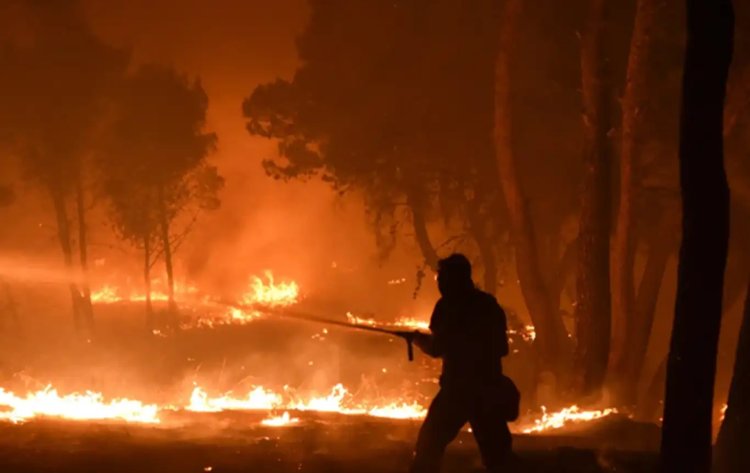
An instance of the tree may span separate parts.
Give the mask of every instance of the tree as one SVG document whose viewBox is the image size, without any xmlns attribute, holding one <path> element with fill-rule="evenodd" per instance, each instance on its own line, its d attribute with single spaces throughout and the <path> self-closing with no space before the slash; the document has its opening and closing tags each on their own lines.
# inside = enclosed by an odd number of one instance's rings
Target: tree
<svg viewBox="0 0 750 473">
<path fill-rule="evenodd" d="M 744 310 L 737 347 L 734 367 L 725 417 L 721 425 L 715 447 L 713 473 L 737 473 L 750 470 L 750 453 L 747 448 L 746 441 L 750 436 L 750 286 L 748 286 L 744 306 Z"/>
<path fill-rule="evenodd" d="M 140 68 L 127 80 L 117 98 L 111 132 L 101 156 L 100 168 L 104 178 L 104 191 L 109 198 L 112 222 L 117 233 L 144 252 L 144 280 L 147 296 L 146 303 L 147 325 L 154 326 L 150 299 L 151 267 L 158 254 L 164 258 L 168 286 L 170 326 L 177 329 L 177 309 L 174 294 L 174 275 L 173 254 L 197 217 L 197 211 L 215 209 L 219 204 L 217 193 L 224 184 L 215 167 L 209 164 L 206 159 L 215 147 L 216 135 L 204 131 L 208 99 L 199 81 L 192 82 L 172 69 L 156 65 L 148 65 Z M 180 231 L 176 227 L 182 218 L 184 226 Z"/>
<path fill-rule="evenodd" d="M 687 0 L 687 44 L 685 56 L 680 134 L 680 170 L 683 210 L 683 226 L 678 273 L 677 298 L 668 363 L 661 454 L 663 472 L 709 472 L 711 467 L 711 449 L 713 394 L 717 348 L 722 311 L 723 284 L 729 233 L 729 192 L 723 162 L 723 110 L 728 72 L 732 56 L 733 36 L 733 14 L 731 0 L 713 1 Z"/>
<path fill-rule="evenodd" d="M 653 0 L 638 0 L 629 51 L 624 94 L 622 101 L 622 118 L 620 142 L 619 195 L 612 255 L 613 266 L 612 271 L 613 332 L 611 361 L 612 377 L 615 384 L 615 395 L 631 399 L 623 399 L 626 403 L 634 400 L 621 392 L 632 386 L 632 380 L 627 380 L 625 374 L 635 318 L 635 278 L 634 274 L 636 243 L 634 230 L 635 192 L 640 158 L 644 145 L 645 122 L 643 118 L 649 100 L 649 68 L 653 51 L 653 36 L 661 3 Z"/>
<path fill-rule="evenodd" d="M 515 47 L 515 33 L 523 2 L 519 0 L 507 0 L 503 9 L 496 52 L 495 70 L 494 101 L 495 110 L 494 133 L 498 177 L 506 204 L 515 252 L 516 267 L 524 297 L 536 329 L 538 346 L 543 364 L 559 375 L 564 371 L 560 361 L 565 359 L 566 332 L 559 314 L 559 304 L 554 298 L 543 275 L 538 250 L 538 242 L 526 199 L 521 186 L 513 146 L 511 101 L 512 87 L 512 52 Z"/>
<path fill-rule="evenodd" d="M 492 262 L 495 241 L 488 245 L 490 230 L 479 225 L 469 225 L 466 207 L 471 194 L 471 209 L 483 217 L 492 195 L 477 191 L 477 174 L 493 161 L 491 131 L 492 18 L 490 1 L 477 2 L 470 8 L 459 8 L 455 0 L 445 0 L 433 3 L 409 2 L 314 2 L 310 24 L 297 43 L 302 63 L 293 80 L 260 85 L 244 103 L 249 133 L 280 140 L 279 159 L 265 161 L 266 172 L 280 179 L 304 179 L 319 176 L 339 192 L 362 192 L 372 222 L 384 228 L 376 229 L 376 240 L 390 246 L 395 228 L 408 228 L 428 267 L 436 267 L 439 240 L 429 232 L 429 224 L 440 219 L 472 229 L 467 232 L 480 240 L 487 283 L 495 287 L 496 265 Z"/>
<path fill-rule="evenodd" d="M 612 89 L 605 38 L 610 14 L 606 0 L 592 0 L 590 4 L 589 25 L 582 39 L 581 54 L 581 66 L 583 109 L 583 125 L 585 130 L 584 161 L 585 170 L 580 220 L 577 276 L 576 335 L 577 340 L 575 354 L 577 380 L 575 389 L 578 393 L 586 395 L 596 394 L 601 388 L 605 378 L 609 353 L 609 337 L 603 335 L 611 332 L 609 245 L 610 234 L 611 180 L 611 166 L 612 154 L 610 138 Z"/>
<path fill-rule="evenodd" d="M 93 327 L 93 316 L 86 274 L 87 252 L 83 175 L 86 165 L 86 156 L 105 110 L 108 93 L 127 65 L 127 54 L 102 43 L 88 28 L 76 2 L 36 2 L 22 5 L 21 12 L 29 16 L 27 35 L 31 40 L 3 46 L 6 80 L 10 82 L 15 100 L 11 101 L 10 133 L 15 152 L 22 160 L 26 171 L 49 195 L 54 209 L 59 243 L 70 278 L 69 288 L 73 309 L 75 328 L 90 331 Z M 75 213 L 79 224 L 76 232 L 70 216 L 70 201 L 74 196 L 76 201 Z M 76 233 L 78 241 L 81 279 L 74 263 Z"/>
</svg>

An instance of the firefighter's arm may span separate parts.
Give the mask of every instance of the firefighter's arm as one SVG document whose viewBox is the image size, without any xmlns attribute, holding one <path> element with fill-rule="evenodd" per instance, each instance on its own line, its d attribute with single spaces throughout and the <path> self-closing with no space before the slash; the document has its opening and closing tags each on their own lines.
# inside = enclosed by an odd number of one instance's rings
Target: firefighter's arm
<svg viewBox="0 0 750 473">
<path fill-rule="evenodd" d="M 441 338 L 443 318 L 442 300 L 439 300 L 436 305 L 433 311 L 430 322 L 430 327 L 431 333 L 419 333 L 415 336 L 414 343 L 427 355 L 436 358 L 442 356 L 443 352 L 442 347 L 442 336 Z"/>
<path fill-rule="evenodd" d="M 434 357 L 440 357 L 441 353 L 439 350 L 439 346 L 435 342 L 435 336 L 431 334 L 419 332 L 414 337 L 414 344 L 422 351 L 429 356 Z"/>
</svg>

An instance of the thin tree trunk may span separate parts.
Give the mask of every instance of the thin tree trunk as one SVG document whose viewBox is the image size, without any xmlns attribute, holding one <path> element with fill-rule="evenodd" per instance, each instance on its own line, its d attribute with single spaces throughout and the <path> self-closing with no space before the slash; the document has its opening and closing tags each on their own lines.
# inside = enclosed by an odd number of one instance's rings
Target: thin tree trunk
<svg viewBox="0 0 750 473">
<path fill-rule="evenodd" d="M 151 258 L 150 235 L 145 235 L 143 239 L 144 241 L 144 265 L 143 269 L 144 273 L 145 304 L 146 316 L 146 326 L 148 331 L 151 332 L 155 329 L 155 324 L 154 315 L 151 297 L 151 278 L 150 274 L 151 264 Z"/>
<path fill-rule="evenodd" d="M 71 299 L 74 327 L 77 332 L 83 329 L 82 325 L 80 301 L 81 296 L 76 283 L 76 276 L 73 267 L 73 255 L 70 232 L 70 224 L 66 207 L 65 199 L 62 191 L 52 185 L 50 189 L 56 216 L 58 241 L 63 253 L 65 267 L 69 277 L 69 282 L 68 287 Z"/>
<path fill-rule="evenodd" d="M 494 295 L 497 289 L 497 275 L 498 269 L 493 246 L 487 235 L 485 226 L 485 222 L 480 214 L 479 206 L 476 199 L 471 199 L 467 204 L 466 209 L 469 222 L 470 231 L 477 245 L 484 270 L 483 277 L 483 290 Z"/>
<path fill-rule="evenodd" d="M 612 251 L 612 300 L 613 304 L 612 335 L 612 352 L 610 356 L 611 377 L 615 398 L 619 397 L 620 392 L 625 386 L 624 378 L 631 345 L 628 334 L 632 333 L 631 324 L 635 307 L 634 265 L 636 245 L 633 232 L 633 210 L 636 181 L 636 172 L 643 141 L 643 116 L 648 102 L 648 67 L 653 51 L 652 33 L 656 26 L 658 10 L 663 2 L 659 0 L 638 0 L 637 5 L 627 67 L 625 91 L 622 102 L 622 127 L 620 148 L 619 199 L 615 232 Z"/>
<path fill-rule="evenodd" d="M 158 196 L 160 235 L 162 242 L 166 273 L 167 273 L 168 309 L 168 322 L 171 329 L 176 330 L 180 327 L 177 326 L 177 308 L 175 300 L 174 285 L 174 278 L 172 254 L 172 249 L 169 234 L 169 223 L 166 212 L 166 206 L 163 188 L 158 188 Z"/>
<path fill-rule="evenodd" d="M 605 378 L 609 353 L 610 338 L 602 335 L 611 332 L 611 310 L 609 254 L 610 222 L 610 182 L 612 153 L 609 132 L 611 128 L 611 90 L 605 45 L 605 35 L 608 19 L 607 0 L 592 0 L 590 6 L 589 29 L 583 38 L 581 54 L 582 88 L 583 93 L 585 150 L 584 161 L 585 171 L 578 241 L 578 250 L 576 323 L 577 343 L 575 355 L 577 385 L 575 390 L 582 395 L 591 395 L 600 392 Z"/>
<path fill-rule="evenodd" d="M 4 316 L 8 318 L 8 328 L 17 333 L 20 329 L 20 321 L 18 314 L 17 305 L 13 296 L 9 282 L 3 280 L 0 283 L 2 285 L 5 302 L 2 311 L 4 312 Z"/>
<path fill-rule="evenodd" d="M 743 319 L 740 330 L 733 373 L 724 420 L 719 431 L 714 454 L 714 473 L 737 473 L 750 471 L 750 450 L 747 443 L 750 438 L 750 286 L 748 286 L 744 307 Z"/>
<path fill-rule="evenodd" d="M 411 210 L 413 226 L 415 233 L 415 238 L 426 263 L 433 271 L 437 271 L 438 261 L 438 255 L 430 239 L 424 214 L 424 207 L 420 198 L 418 198 L 414 192 L 407 192 L 407 202 Z"/>
<path fill-rule="evenodd" d="M 637 418 L 650 422 L 656 422 L 660 420 L 660 415 L 663 410 L 663 398 L 667 367 L 667 356 L 665 356 L 658 366 L 646 390 L 644 397 L 638 405 Z"/>
<path fill-rule="evenodd" d="M 625 378 L 620 400 L 628 405 L 634 405 L 637 400 L 637 388 L 642 372 L 649 343 L 659 295 L 668 262 L 673 250 L 674 241 L 673 237 L 674 227 L 670 224 L 666 224 L 662 234 L 657 235 L 650 247 L 648 256 L 642 277 L 638 287 L 634 310 L 634 320 L 630 340 L 631 352 L 624 374 Z"/>
<path fill-rule="evenodd" d="M 529 312 L 535 325 L 540 356 L 544 369 L 550 369 L 558 375 L 562 374 L 566 342 L 565 329 L 559 313 L 559 306 L 551 295 L 541 271 L 536 238 L 528 207 L 521 189 L 513 152 L 512 137 L 511 86 L 511 52 L 517 48 L 516 28 L 523 0 L 506 0 L 502 15 L 495 67 L 494 137 L 498 176 L 507 207 L 515 253 L 516 266 L 522 292 Z"/>
<path fill-rule="evenodd" d="M 80 176 L 76 183 L 76 202 L 78 221 L 78 231 L 79 255 L 81 270 L 81 289 L 82 295 L 81 300 L 81 315 L 88 331 L 92 331 L 94 323 L 93 316 L 93 309 L 91 301 L 91 292 L 89 280 L 88 263 L 88 237 L 85 215 L 86 213 L 83 185 Z"/>
<path fill-rule="evenodd" d="M 565 290 L 568 279 L 576 270 L 579 244 L 578 237 L 565 246 L 561 257 L 553 273 L 553 277 L 550 286 L 550 291 L 553 296 L 559 305 L 564 290 Z"/>
<path fill-rule="evenodd" d="M 683 208 L 683 234 L 678 271 L 677 298 L 668 363 L 661 453 L 662 471 L 686 473 L 709 473 L 711 466 L 712 416 L 716 359 L 722 311 L 723 282 L 729 239 L 729 192 L 723 161 L 723 111 L 728 71 L 732 56 L 734 20 L 731 0 L 687 0 L 687 43 L 684 68 L 680 139 L 680 172 Z"/>
</svg>

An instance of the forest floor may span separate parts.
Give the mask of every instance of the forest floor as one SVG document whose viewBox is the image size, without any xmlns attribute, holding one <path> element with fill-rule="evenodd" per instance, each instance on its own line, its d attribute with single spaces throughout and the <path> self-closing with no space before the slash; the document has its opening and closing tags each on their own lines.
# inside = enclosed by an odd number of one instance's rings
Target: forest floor
<svg viewBox="0 0 750 473">
<path fill-rule="evenodd" d="M 224 412 L 215 414 L 176 412 L 173 417 L 156 426 L 37 419 L 23 424 L 0 423 L 0 472 L 99 473 L 201 472 L 222 473 L 285 473 L 290 472 L 332 473 L 347 472 L 376 473 L 405 472 L 408 466 L 419 422 L 390 420 L 332 414 L 295 413 L 301 422 L 288 427 L 263 427 L 257 422 L 268 413 Z M 514 437 L 514 448 L 519 458 L 518 472 L 655 472 L 658 429 L 653 426 L 633 423 L 625 419 L 612 418 L 588 424 L 575 430 L 542 435 L 518 435 Z M 470 432 L 463 432 L 450 448 L 445 460 L 444 473 L 468 473 L 482 471 L 475 445 Z"/>
</svg>

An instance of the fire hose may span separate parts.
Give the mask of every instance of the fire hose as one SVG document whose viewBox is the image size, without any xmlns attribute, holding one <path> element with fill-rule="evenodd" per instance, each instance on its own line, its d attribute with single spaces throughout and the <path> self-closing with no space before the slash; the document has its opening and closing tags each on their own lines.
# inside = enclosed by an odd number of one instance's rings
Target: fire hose
<svg viewBox="0 0 750 473">
<path fill-rule="evenodd" d="M 404 339 L 407 345 L 407 355 L 409 361 L 413 361 L 414 357 L 413 345 L 415 337 L 424 333 L 417 330 L 410 331 L 393 329 L 371 325 L 356 324 L 325 318 L 286 309 L 274 309 L 264 308 L 259 311 L 289 319 L 313 323 L 329 325 L 354 330 L 366 331 L 385 334 L 397 337 Z"/>
</svg>

